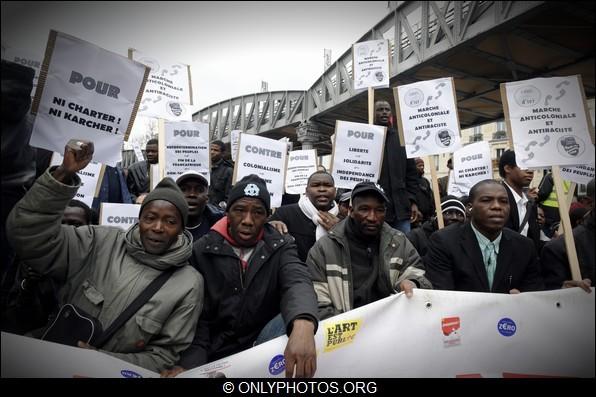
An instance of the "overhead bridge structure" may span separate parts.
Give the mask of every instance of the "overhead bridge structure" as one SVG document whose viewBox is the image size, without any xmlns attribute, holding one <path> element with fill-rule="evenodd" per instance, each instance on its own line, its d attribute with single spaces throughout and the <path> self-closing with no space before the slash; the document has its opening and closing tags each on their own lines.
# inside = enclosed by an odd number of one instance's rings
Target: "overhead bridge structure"
<svg viewBox="0 0 596 397">
<path fill-rule="evenodd" d="M 504 118 L 499 88 L 500 83 L 539 77 L 581 75 L 587 98 L 593 98 L 595 93 L 594 68 L 594 27 L 595 5 L 591 2 L 501 1 L 404 1 L 361 37 L 357 42 L 387 38 L 390 48 L 390 87 L 419 81 L 445 77 L 454 77 L 461 127 L 465 128 Z M 229 132 L 236 129 L 273 138 L 290 137 L 295 143 L 295 147 L 317 147 L 320 154 L 330 153 L 329 135 L 333 133 L 336 120 L 367 122 L 367 91 L 353 89 L 352 52 L 350 47 L 306 91 L 277 91 L 257 93 L 233 98 L 208 106 L 193 115 L 193 120 L 208 122 L 212 139 L 229 140 Z M 375 97 L 389 100 L 395 109 L 391 89 L 375 90 Z"/>
</svg>

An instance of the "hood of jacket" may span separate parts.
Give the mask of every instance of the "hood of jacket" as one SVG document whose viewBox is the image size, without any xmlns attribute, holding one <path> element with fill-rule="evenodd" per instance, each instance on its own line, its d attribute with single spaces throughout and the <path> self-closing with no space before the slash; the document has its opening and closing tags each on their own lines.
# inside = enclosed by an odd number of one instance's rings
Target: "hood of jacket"
<svg viewBox="0 0 596 397">
<path fill-rule="evenodd" d="M 159 270 L 165 270 L 171 267 L 181 267 L 187 264 L 192 252 L 192 235 L 186 229 L 178 236 L 177 240 L 170 246 L 166 252 L 160 255 L 151 254 L 145 251 L 140 238 L 139 224 L 137 223 L 127 231 L 125 237 L 127 253 L 141 263 Z"/>
</svg>

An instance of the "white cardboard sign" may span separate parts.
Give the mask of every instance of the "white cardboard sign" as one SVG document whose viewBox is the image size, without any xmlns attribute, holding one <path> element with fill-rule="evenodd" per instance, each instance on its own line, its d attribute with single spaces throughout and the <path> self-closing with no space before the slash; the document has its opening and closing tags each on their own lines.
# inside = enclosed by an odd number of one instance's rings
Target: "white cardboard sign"
<svg viewBox="0 0 596 397">
<path fill-rule="evenodd" d="M 150 74 L 144 91 L 139 110 L 140 115 L 159 118 L 172 121 L 192 121 L 192 113 L 190 107 L 192 104 L 190 82 L 190 66 L 180 63 L 171 62 L 161 59 L 157 59 L 135 50 L 129 48 L 129 55 L 132 51 L 132 58 L 151 68 Z"/>
<path fill-rule="evenodd" d="M 209 183 L 210 179 L 209 124 L 200 122 L 164 122 L 165 154 L 165 172 L 164 176 L 169 177 L 175 180 L 183 173 L 188 170 L 193 170 L 198 172 L 206 178 Z"/>
<path fill-rule="evenodd" d="M 595 164 L 593 163 L 588 165 L 568 166 L 563 166 L 560 168 L 561 176 L 563 180 L 571 181 L 580 184 L 588 184 L 595 176 Z"/>
<path fill-rule="evenodd" d="M 313 173 L 317 171 L 317 162 L 316 149 L 312 149 L 308 150 L 303 150 L 291 151 L 289 154 L 286 175 L 285 191 L 289 194 L 304 194 L 307 184 L 308 179 Z"/>
<path fill-rule="evenodd" d="M 389 47 L 386 39 L 361 42 L 353 44 L 354 86 L 355 89 L 361 89 L 371 87 L 389 87 Z"/>
<path fill-rule="evenodd" d="M 252 174 L 256 174 L 266 182 L 269 193 L 271 197 L 271 207 L 276 208 L 281 206 L 282 197 L 284 189 L 285 174 L 287 158 L 287 143 L 285 142 L 249 134 L 241 134 L 239 141 L 239 148 L 235 165 L 234 172 L 233 184 L 240 180 L 245 176 Z"/>
<path fill-rule="evenodd" d="M 352 189 L 359 182 L 368 181 L 377 182 L 380 176 L 383 152 L 385 141 L 386 127 L 369 124 L 357 123 L 337 120 L 336 124 L 332 160 L 332 174 L 337 188 L 343 188 Z"/>
<path fill-rule="evenodd" d="M 232 130 L 230 134 L 231 158 L 232 157 L 232 162 L 236 162 L 237 156 L 238 147 L 240 136 L 242 132 L 241 130 Z"/>
<path fill-rule="evenodd" d="M 460 148 L 460 131 L 454 87 L 453 78 L 441 78 L 433 80 L 422 81 L 397 87 L 397 94 L 396 105 L 398 109 L 398 115 L 399 130 L 403 133 L 407 157 L 412 158 L 444 153 L 451 153 Z"/>
<path fill-rule="evenodd" d="M 133 124 L 148 69 L 143 65 L 79 39 L 56 31 L 51 31 L 42 72 L 32 108 L 32 113 L 37 113 L 29 145 L 60 152 L 71 138 L 93 141 L 95 149 L 94 160 L 114 167 L 121 158 L 121 148 L 123 139 L 127 139 Z M 48 75 L 43 78 L 45 71 Z"/>
<path fill-rule="evenodd" d="M 489 143 L 485 141 L 482 141 L 467 145 L 453 153 L 453 170 L 455 183 L 459 188 L 460 194 L 455 196 L 467 195 L 472 186 L 481 181 L 487 179 L 493 179 L 492 164 Z"/>
<path fill-rule="evenodd" d="M 141 204 L 108 203 L 105 202 L 100 204 L 100 225 L 120 227 L 124 230 L 128 230 L 133 225 L 138 222 L 138 217 L 140 212 Z"/>
<path fill-rule="evenodd" d="M 586 104 L 578 76 L 539 78 L 501 84 L 501 96 L 504 104 L 506 120 L 509 123 L 517 162 L 520 168 L 532 168 L 549 167 L 553 165 L 580 165 L 593 163 L 595 154 L 594 147 L 590 136 L 593 126 L 588 120 Z"/>
</svg>

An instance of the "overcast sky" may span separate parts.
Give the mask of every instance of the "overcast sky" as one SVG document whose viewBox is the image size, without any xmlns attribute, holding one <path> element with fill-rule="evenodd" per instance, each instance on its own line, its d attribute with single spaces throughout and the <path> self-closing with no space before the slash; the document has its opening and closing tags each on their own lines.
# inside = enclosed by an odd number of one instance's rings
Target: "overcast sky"
<svg viewBox="0 0 596 397">
<path fill-rule="evenodd" d="M 307 90 L 323 72 L 323 49 L 332 49 L 333 62 L 388 13 L 387 1 L 323 2 L 7 2 L 2 1 L 2 45 L 26 50 L 42 59 L 50 28 L 78 37 L 125 57 L 130 46 L 149 56 L 191 65 L 194 101 L 193 112 L 220 101 L 230 98 L 260 91 L 261 81 L 267 81 L 271 90 Z"/>
</svg>

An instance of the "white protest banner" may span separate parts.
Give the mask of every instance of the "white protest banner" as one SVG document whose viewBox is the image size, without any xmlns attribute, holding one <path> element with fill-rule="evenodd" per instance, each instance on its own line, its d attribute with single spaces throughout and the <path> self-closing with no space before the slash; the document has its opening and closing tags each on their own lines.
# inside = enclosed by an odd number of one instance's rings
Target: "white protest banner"
<svg viewBox="0 0 596 397">
<path fill-rule="evenodd" d="M 161 118 L 171 121 L 192 121 L 192 114 L 190 106 L 192 103 L 192 93 L 190 79 L 190 66 L 180 63 L 170 62 L 163 59 L 157 59 L 133 49 L 129 49 L 129 58 L 133 59 L 151 68 L 150 74 L 144 92 L 139 110 L 139 115 Z"/>
<path fill-rule="evenodd" d="M 411 158 L 453 152 L 461 147 L 460 138 L 460 129 L 453 78 L 441 78 L 433 80 L 422 81 L 406 85 L 395 87 L 394 92 L 400 135 L 405 145 L 407 157 Z"/>
<path fill-rule="evenodd" d="M 144 378 L 158 378 L 159 374 L 119 359 L 102 352 L 91 349 L 86 349 L 54 343 L 14 334 L 1 332 L 1 378 Z"/>
<path fill-rule="evenodd" d="M 577 288 L 550 291 L 530 292 L 515 295 L 416 289 L 411 298 L 399 293 L 320 322 L 315 338 L 317 357 L 316 377 L 355 378 L 410 377 L 595 377 L 594 333 L 595 289 L 589 294 Z M 97 351 L 61 345 L 2 332 L 1 337 L 2 377 L 155 377 L 159 375 Z M 231 378 L 285 377 L 285 364 L 283 355 L 288 339 L 285 335 L 239 353 L 181 373 L 178 377 L 210 377 L 221 375 Z M 402 340 L 416 343 L 395 343 L 396 334 Z"/>
<path fill-rule="evenodd" d="M 183 173 L 188 170 L 193 170 L 202 174 L 209 183 L 210 179 L 209 124 L 200 122 L 164 122 L 164 139 L 159 139 L 159 145 L 165 145 L 165 152 L 164 162 L 160 159 L 160 163 L 165 165 L 164 177 L 169 177 L 175 180 Z"/>
<path fill-rule="evenodd" d="M 595 154 L 594 147 L 590 135 L 594 130 L 590 121 L 579 76 L 539 78 L 501 84 L 501 94 L 506 118 L 516 154 L 516 159 L 520 168 L 532 168 L 549 167 L 553 165 L 580 165 L 593 163 Z"/>
<path fill-rule="evenodd" d="M 84 203 L 91 208 L 92 207 L 93 199 L 98 195 L 102 180 L 105 168 L 102 164 L 95 162 L 90 162 L 85 168 L 77 172 L 77 174 L 81 179 L 81 186 L 76 193 L 74 198 Z M 62 164 L 63 157 L 60 153 L 54 152 L 51 159 L 50 166 L 58 165 Z"/>
<path fill-rule="evenodd" d="M 271 197 L 271 207 L 276 208 L 281 206 L 282 197 L 284 189 L 285 174 L 287 158 L 287 143 L 285 142 L 249 134 L 240 134 L 238 154 L 234 169 L 233 184 L 234 184 L 245 176 L 252 174 L 256 174 L 266 182 L 269 193 Z"/>
<path fill-rule="evenodd" d="M 358 183 L 364 181 L 378 182 L 382 163 L 383 149 L 385 141 L 386 127 L 369 124 L 356 123 L 337 120 L 336 125 L 332 156 L 332 175 L 335 181 L 335 187 L 351 189 Z"/>
<path fill-rule="evenodd" d="M 595 377 L 594 352 L 594 290 L 589 294 L 577 288 L 552 291 L 530 292 L 516 295 L 416 289 L 410 300 L 402 292 L 320 322 L 315 339 L 317 354 L 317 368 L 315 376 L 319 378 L 448 377 Z M 179 377 L 200 377 L 220 375 L 230 378 L 244 378 L 285 377 L 285 364 L 283 355 L 288 339 L 285 335 L 242 352 L 182 373 Z M 396 344 L 396 335 L 405 342 Z"/>
<path fill-rule="evenodd" d="M 18 48 L 8 47 L 3 50 L 2 58 L 20 65 L 34 69 L 35 73 L 33 81 L 33 88 L 31 94 L 33 96 L 35 92 L 37 86 L 41 68 L 41 54 L 34 54 L 28 51 Z"/>
<path fill-rule="evenodd" d="M 100 225 L 120 227 L 124 230 L 127 230 L 137 222 L 140 211 L 141 204 L 135 204 L 107 203 L 105 202 L 100 204 Z"/>
<path fill-rule="evenodd" d="M 455 183 L 460 187 L 464 188 L 463 193 L 458 196 L 467 195 L 472 186 L 481 181 L 487 179 L 493 179 L 492 162 L 490 152 L 490 147 L 488 141 L 482 141 L 467 145 L 453 153 L 453 168 Z"/>
<path fill-rule="evenodd" d="M 139 143 L 133 143 L 133 149 L 137 159 L 137 163 L 138 162 L 144 161 L 144 156 L 140 147 L 138 144 Z"/>
<path fill-rule="evenodd" d="M 230 134 L 230 143 L 232 162 L 236 162 L 238 147 L 240 136 L 242 132 L 241 130 L 232 130 Z"/>
<path fill-rule="evenodd" d="M 563 179 L 567 181 L 571 181 L 580 184 L 588 184 L 595 176 L 595 164 L 593 163 L 588 165 L 582 165 L 566 167 L 566 166 L 561 167 L 561 175 Z"/>
<path fill-rule="evenodd" d="M 310 175 L 317 171 L 317 156 L 316 149 L 309 150 L 303 150 L 291 151 L 289 154 L 286 174 L 285 191 L 289 194 L 304 194 L 307 184 L 308 179 Z"/>
<path fill-rule="evenodd" d="M 354 81 L 354 89 L 362 89 L 370 87 L 389 87 L 389 79 L 390 75 L 389 68 L 389 47 L 386 39 L 361 42 L 353 44 L 353 50 L 352 55 L 353 59 Z"/>
<path fill-rule="evenodd" d="M 32 113 L 37 114 L 29 145 L 55 151 L 61 152 L 68 141 L 72 138 L 93 141 L 95 150 L 93 160 L 113 166 L 121 159 L 122 141 L 127 139 L 133 124 L 149 69 L 143 65 L 74 37 L 51 30 L 40 78 L 32 108 Z"/>
</svg>

